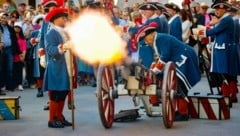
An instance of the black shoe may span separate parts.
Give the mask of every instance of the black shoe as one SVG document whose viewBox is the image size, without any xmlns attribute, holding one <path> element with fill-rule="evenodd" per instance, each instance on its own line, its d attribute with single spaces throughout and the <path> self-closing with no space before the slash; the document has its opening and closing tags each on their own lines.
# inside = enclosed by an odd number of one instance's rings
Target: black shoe
<svg viewBox="0 0 240 136">
<path fill-rule="evenodd" d="M 73 126 L 71 125 L 73 124 L 68 121 L 64 119 L 62 122 L 63 125 L 66 126 Z"/>
<path fill-rule="evenodd" d="M 63 119 L 62 124 L 65 126 L 72 126 L 72 123 L 71 123 L 65 119 L 65 118 L 62 114 L 62 121 Z"/>
<path fill-rule="evenodd" d="M 58 121 L 51 121 L 53 122 L 48 122 L 48 127 L 53 128 L 64 128 L 64 126 L 62 122 Z"/>
<path fill-rule="evenodd" d="M 49 110 L 49 105 L 45 106 L 44 106 L 43 110 Z"/>
<path fill-rule="evenodd" d="M 187 121 L 189 118 L 189 116 L 185 114 L 185 115 L 178 113 L 180 112 L 175 112 L 175 116 L 174 121 Z"/>
<path fill-rule="evenodd" d="M 43 92 L 42 91 L 38 91 L 37 95 L 35 96 L 38 97 L 43 97 Z"/>
<path fill-rule="evenodd" d="M 6 93 L 5 93 L 1 91 L 0 90 L 0 95 L 6 95 Z"/>
</svg>

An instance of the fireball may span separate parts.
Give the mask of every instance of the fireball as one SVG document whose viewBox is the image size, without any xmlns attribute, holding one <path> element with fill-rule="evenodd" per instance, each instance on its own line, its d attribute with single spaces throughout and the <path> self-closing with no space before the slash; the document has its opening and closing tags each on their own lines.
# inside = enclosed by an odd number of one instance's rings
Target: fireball
<svg viewBox="0 0 240 136">
<path fill-rule="evenodd" d="M 85 12 L 67 26 L 67 31 L 71 40 L 72 48 L 73 53 L 77 55 L 80 59 L 87 62 L 87 63 L 94 64 L 110 64 L 118 62 L 120 62 L 125 58 L 127 54 L 125 41 L 122 39 L 120 35 L 116 30 L 111 23 L 111 21 L 103 14 L 99 12 L 93 11 L 89 11 Z"/>
</svg>

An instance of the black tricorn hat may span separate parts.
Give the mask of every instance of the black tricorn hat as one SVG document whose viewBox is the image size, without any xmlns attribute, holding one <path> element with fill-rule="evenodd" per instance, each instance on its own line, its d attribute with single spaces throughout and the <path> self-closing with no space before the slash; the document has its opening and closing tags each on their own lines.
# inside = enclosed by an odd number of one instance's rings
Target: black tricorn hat
<svg viewBox="0 0 240 136">
<path fill-rule="evenodd" d="M 213 4 L 212 3 L 211 8 L 215 9 L 218 8 L 226 9 L 231 8 L 231 6 L 228 2 L 227 4 L 227 0 L 215 0 Z"/>
<path fill-rule="evenodd" d="M 144 3 L 139 6 L 139 9 L 142 10 L 157 10 L 158 9 L 154 2 L 146 2 L 148 3 Z"/>
<path fill-rule="evenodd" d="M 160 10 L 164 10 L 166 8 L 162 3 L 156 2 L 155 3 L 155 4 L 159 11 Z"/>
<path fill-rule="evenodd" d="M 181 11 L 180 10 L 180 8 L 178 7 L 179 6 L 173 3 L 167 3 L 166 2 L 165 7 L 176 11 L 177 12 Z"/>
</svg>

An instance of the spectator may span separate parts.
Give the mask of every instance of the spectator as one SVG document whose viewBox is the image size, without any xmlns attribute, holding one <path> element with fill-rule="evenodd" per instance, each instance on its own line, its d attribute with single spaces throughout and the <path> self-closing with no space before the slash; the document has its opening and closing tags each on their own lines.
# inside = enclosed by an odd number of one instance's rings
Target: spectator
<svg viewBox="0 0 240 136">
<path fill-rule="evenodd" d="M 10 18 L 9 25 L 13 27 L 14 27 L 14 23 L 18 21 L 19 21 L 19 14 L 17 10 L 15 10 L 11 12 L 10 12 L 9 16 L 10 14 Z"/>
<path fill-rule="evenodd" d="M 22 81 L 23 79 L 23 70 L 24 62 L 26 51 L 27 45 L 26 40 L 23 33 L 22 28 L 22 22 L 15 22 L 14 27 L 14 31 L 15 29 L 18 44 L 19 50 L 20 48 L 20 53 L 15 53 L 13 57 L 14 57 L 13 60 L 14 64 L 13 65 L 14 68 L 13 73 L 14 81 L 15 85 L 13 86 L 17 87 L 18 90 L 23 91 Z"/>
<path fill-rule="evenodd" d="M 204 21 L 205 19 L 205 24 L 203 24 L 207 27 L 210 27 L 211 16 L 208 14 L 208 11 L 209 7 L 207 3 L 203 2 L 201 4 L 202 14 L 203 14 L 205 18 Z"/>
<path fill-rule="evenodd" d="M 1 65 L 2 68 L 0 72 L 0 87 L 1 87 L 3 91 L 4 89 L 13 91 L 14 90 L 13 79 L 13 54 L 17 53 L 21 53 L 20 52 L 17 41 L 16 35 L 13 28 L 8 25 L 8 18 L 9 18 L 8 14 L 4 13 L 1 13 L 0 16 L 1 23 L 0 26 L 0 30 L 2 33 L 3 44 L 1 56 L 2 60 Z"/>
<path fill-rule="evenodd" d="M 190 20 L 190 14 L 187 10 L 183 9 L 180 11 L 180 15 L 182 22 L 182 32 L 183 42 L 188 44 L 189 42 L 189 38 L 191 35 L 191 30 L 192 22 Z"/>
<path fill-rule="evenodd" d="M 3 60 L 2 56 L 3 42 L 3 38 L 2 40 L 3 36 L 2 38 L 2 33 L 0 30 L 0 64 L 2 64 L 2 58 Z M 3 92 L 0 86 L 0 95 L 5 95 L 7 94 Z M 2 67 L 0 65 L 0 73 L 2 71 Z"/>
<path fill-rule="evenodd" d="M 6 3 L 10 4 L 9 5 L 8 12 L 13 12 L 11 11 L 17 10 L 17 8 L 16 3 L 12 0 L 6 0 Z"/>
<path fill-rule="evenodd" d="M 9 8 L 9 3 L 5 2 L 6 3 L 3 3 L 2 7 L 1 12 L 3 12 L 7 13 Z"/>
<path fill-rule="evenodd" d="M 27 5 L 25 3 L 21 3 L 18 5 L 18 9 L 17 9 L 20 15 L 20 19 L 19 17 L 20 21 L 22 21 L 24 20 L 24 16 L 26 11 Z"/>
<path fill-rule="evenodd" d="M 191 8 L 191 10 L 193 14 L 193 23 L 192 28 L 196 28 L 199 26 L 197 25 L 205 26 L 205 17 L 202 13 L 200 3 L 196 2 L 192 2 L 190 6 Z M 202 51 L 205 49 L 206 45 L 207 42 L 203 40 L 208 39 L 206 38 L 202 38 L 200 42 L 199 40 L 196 45 L 197 45 L 196 48 L 198 49 L 196 49 L 198 53 L 199 62 L 199 66 L 201 73 L 204 73 L 204 62 L 202 54 Z"/>
</svg>

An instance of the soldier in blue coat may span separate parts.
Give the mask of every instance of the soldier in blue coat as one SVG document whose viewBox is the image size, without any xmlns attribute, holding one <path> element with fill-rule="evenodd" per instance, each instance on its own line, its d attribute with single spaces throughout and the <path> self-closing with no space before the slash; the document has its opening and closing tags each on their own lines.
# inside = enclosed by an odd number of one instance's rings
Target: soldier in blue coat
<svg viewBox="0 0 240 136">
<path fill-rule="evenodd" d="M 231 65 L 231 66 L 236 68 L 237 72 L 236 70 L 237 73 L 233 72 L 236 74 L 232 75 L 236 78 L 235 79 L 231 84 L 232 88 L 232 96 L 231 94 L 232 98 L 232 102 L 236 102 L 238 101 L 237 96 L 238 89 L 237 86 L 237 75 L 239 75 L 240 73 L 240 46 L 239 42 L 240 36 L 240 28 L 239 19 L 237 13 L 239 9 L 239 8 L 233 5 L 232 5 L 230 10 L 230 14 L 233 18 L 234 22 L 234 32 L 233 37 L 234 35 L 234 44 L 232 48 L 231 54 L 233 54 L 229 60 L 232 60 L 230 61 L 234 63 L 229 65 Z M 236 56 L 237 53 L 237 58 Z"/>
<path fill-rule="evenodd" d="M 157 10 L 161 10 L 165 7 L 164 6 L 159 4 L 160 3 L 152 2 L 148 2 L 141 5 L 140 5 L 139 9 L 142 10 L 142 14 L 143 16 L 146 20 L 141 26 L 135 27 L 130 27 L 128 30 L 130 34 L 136 34 L 138 31 L 139 30 L 145 26 L 153 22 L 157 23 L 158 25 L 157 29 L 155 30 L 159 33 L 168 33 L 168 25 L 165 21 L 164 18 L 160 18 L 156 13 Z M 138 43 L 139 47 L 138 51 L 139 57 L 140 62 L 145 66 L 149 68 L 150 68 L 150 66 L 154 60 L 153 55 L 149 55 L 149 54 L 153 54 L 153 49 L 145 44 L 144 41 L 142 41 Z M 152 104 L 157 103 L 157 100 L 155 96 L 150 96 L 150 100 Z M 167 28 L 166 26 L 167 24 Z M 147 56 L 149 57 L 146 57 Z"/>
<path fill-rule="evenodd" d="M 155 54 L 159 57 L 158 61 L 154 63 L 154 66 L 151 66 L 152 71 L 157 74 L 161 72 L 166 62 L 171 61 L 175 62 L 176 66 L 176 70 L 178 79 L 178 91 L 179 91 L 183 92 L 186 97 L 188 92 L 199 80 L 200 82 L 200 72 L 198 67 L 198 63 L 197 56 L 193 48 L 176 39 L 176 38 L 170 35 L 166 34 L 157 33 L 156 30 L 157 25 L 154 23 L 152 23 L 140 29 L 136 36 L 137 40 L 135 41 L 139 41 L 144 40 L 147 44 L 148 45 L 153 48 Z M 176 113 L 175 120 L 177 121 L 184 120 L 188 120 L 188 106 L 187 101 L 182 98 L 178 98 L 178 110 Z M 147 57 L 152 57 L 150 56 L 144 56 Z M 155 55 L 153 54 L 148 54 L 151 55 Z"/>
<path fill-rule="evenodd" d="M 46 34 L 50 29 L 50 25 L 51 27 L 50 23 L 49 23 L 44 20 L 40 29 L 39 34 L 39 38 L 36 40 L 39 42 L 38 45 L 38 50 L 39 54 L 38 54 L 40 57 L 39 61 L 40 65 L 44 70 L 46 66 L 47 61 L 46 63 L 45 50 L 45 38 Z M 44 13 L 46 14 L 53 9 L 59 6 L 58 2 L 55 0 L 42 0 L 41 5 L 42 5 L 44 9 Z M 42 96 L 44 90 L 41 89 L 43 88 L 39 86 L 40 89 L 39 90 L 37 94 L 37 96 Z M 49 109 L 49 105 L 45 106 L 44 105 L 44 110 L 48 110 Z"/>
<path fill-rule="evenodd" d="M 43 93 L 42 86 L 44 72 L 45 68 L 40 65 L 38 51 L 39 47 L 39 43 L 40 31 L 41 30 L 37 29 L 32 32 L 31 31 L 30 40 L 30 44 L 33 48 L 33 77 L 36 78 L 36 82 L 37 88 L 38 89 L 37 94 L 36 96 L 39 97 L 43 97 Z M 36 16 L 35 16 L 33 20 L 33 24 L 38 24 L 40 27 L 44 19 L 44 15 L 40 14 Z"/>
<path fill-rule="evenodd" d="M 177 38 L 178 40 L 183 41 L 182 38 L 182 23 L 180 17 L 178 13 L 180 12 L 180 9 L 176 4 L 172 3 L 169 3 L 165 4 L 166 9 L 168 13 L 170 16 L 170 18 L 168 22 L 169 26 L 169 31 L 170 35 L 171 35 Z"/>
<path fill-rule="evenodd" d="M 156 22 L 158 25 L 157 29 L 155 30 L 159 33 L 168 33 L 168 27 L 165 27 L 166 23 L 165 25 L 164 19 L 159 17 L 155 12 L 155 11 L 163 8 L 163 6 L 158 3 L 150 2 L 146 2 L 148 3 L 142 3 L 144 4 L 140 5 L 139 9 L 142 10 L 144 18 L 146 18 L 146 20 L 141 26 L 133 27 L 129 27 L 128 32 L 131 34 L 135 34 L 139 31 L 138 30 L 152 22 Z M 154 59 L 153 60 L 153 56 L 145 57 L 148 54 L 152 54 L 153 50 L 143 42 L 140 42 L 138 43 L 139 47 L 139 59 L 140 59 L 142 64 L 147 67 L 151 67 L 150 66 Z"/>
<path fill-rule="evenodd" d="M 211 49 L 211 67 L 210 72 L 218 74 L 222 78 L 220 82 L 221 82 L 221 91 L 222 95 L 227 96 L 231 96 L 232 99 L 233 90 L 237 91 L 237 86 L 236 79 L 239 70 L 239 66 L 236 57 L 237 59 L 237 47 L 235 43 L 234 45 L 234 39 L 235 35 L 234 30 L 234 23 L 233 18 L 229 15 L 228 10 L 228 9 L 232 7 L 226 2 L 222 0 L 219 0 L 214 2 L 211 7 L 216 10 L 215 11 L 215 15 L 219 18 L 214 18 L 213 17 L 212 22 L 215 26 L 211 29 L 205 31 L 200 29 L 199 34 L 201 35 L 214 37 L 215 39 L 214 43 Z"/>
<path fill-rule="evenodd" d="M 71 71 L 69 67 L 72 62 L 68 62 L 70 55 L 69 51 L 64 50 L 64 43 L 66 43 L 68 39 L 66 34 L 63 29 L 67 22 L 67 9 L 61 8 L 56 8 L 52 10 L 46 15 L 45 20 L 52 23 L 51 28 L 47 33 L 45 38 L 46 42 L 45 53 L 46 51 L 47 64 L 44 77 L 44 81 L 43 85 L 44 89 L 49 91 L 49 116 L 48 127 L 55 128 L 62 128 L 65 126 L 71 126 L 72 124 L 64 119 L 63 112 L 64 104 L 66 97 L 69 92 L 70 88 L 70 71 Z"/>
</svg>

